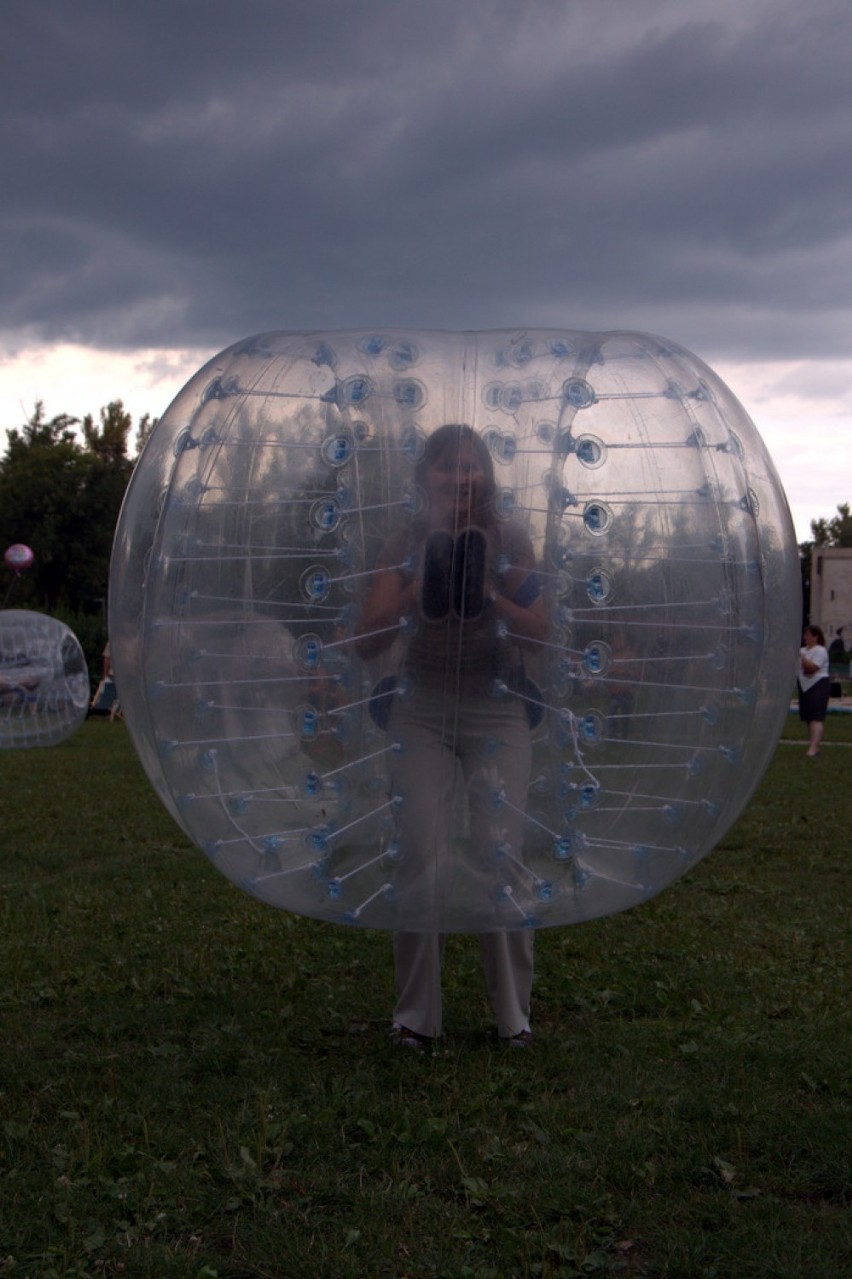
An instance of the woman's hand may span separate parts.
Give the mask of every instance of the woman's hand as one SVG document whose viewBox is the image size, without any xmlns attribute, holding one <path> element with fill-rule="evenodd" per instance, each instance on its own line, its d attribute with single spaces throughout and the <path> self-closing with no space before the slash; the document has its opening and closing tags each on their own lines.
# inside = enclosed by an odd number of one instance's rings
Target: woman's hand
<svg viewBox="0 0 852 1279">
<path fill-rule="evenodd" d="M 490 594 L 488 602 L 491 616 L 504 623 L 512 636 L 522 641 L 526 640 L 532 642 L 545 640 L 548 632 L 548 622 L 543 600 L 539 598 L 528 606 L 518 605 L 506 596 L 495 590 Z"/>
</svg>

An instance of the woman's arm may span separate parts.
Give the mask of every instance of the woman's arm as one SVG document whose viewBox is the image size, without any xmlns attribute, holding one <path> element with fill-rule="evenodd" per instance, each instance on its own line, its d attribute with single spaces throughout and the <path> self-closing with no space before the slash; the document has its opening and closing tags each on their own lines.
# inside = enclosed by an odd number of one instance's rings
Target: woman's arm
<svg viewBox="0 0 852 1279">
<path fill-rule="evenodd" d="M 509 632 L 515 637 L 529 642 L 542 641 L 547 637 L 548 623 L 544 602 L 541 596 L 527 606 L 517 604 L 506 595 L 495 589 L 490 598 L 492 616 L 505 624 Z"/>
<path fill-rule="evenodd" d="M 399 634 L 401 618 L 412 611 L 415 605 L 415 585 L 408 574 L 404 575 L 397 568 L 379 570 L 356 628 L 355 649 L 359 656 L 367 659 L 377 656 L 390 647 Z"/>
<path fill-rule="evenodd" d="M 504 623 L 511 634 L 530 643 L 546 640 L 548 630 L 548 621 L 544 601 L 536 574 L 534 553 L 528 538 L 524 535 L 522 545 L 516 548 L 513 558 L 515 562 L 511 564 L 502 581 L 498 581 L 492 589 L 489 599 L 493 616 Z"/>
<path fill-rule="evenodd" d="M 804 674 L 809 676 L 820 673 L 828 675 L 829 669 L 829 662 L 827 650 L 821 646 L 815 646 L 811 651 L 812 657 L 807 656 L 803 651 L 801 658 L 801 668 Z"/>
</svg>

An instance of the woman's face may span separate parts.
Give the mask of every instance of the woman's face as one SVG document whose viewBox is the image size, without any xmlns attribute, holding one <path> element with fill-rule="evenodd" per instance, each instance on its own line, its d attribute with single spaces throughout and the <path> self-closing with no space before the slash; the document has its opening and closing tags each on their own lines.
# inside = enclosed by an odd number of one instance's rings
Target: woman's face
<svg viewBox="0 0 852 1279">
<path fill-rule="evenodd" d="M 475 450 L 469 442 L 462 442 L 458 449 L 448 449 L 439 455 L 425 473 L 424 481 L 434 515 L 452 516 L 454 523 L 466 524 L 483 499 L 486 477 Z"/>
<path fill-rule="evenodd" d="M 817 639 L 814 633 L 806 629 L 803 636 L 805 646 L 809 648 L 815 646 L 817 642 Z"/>
</svg>

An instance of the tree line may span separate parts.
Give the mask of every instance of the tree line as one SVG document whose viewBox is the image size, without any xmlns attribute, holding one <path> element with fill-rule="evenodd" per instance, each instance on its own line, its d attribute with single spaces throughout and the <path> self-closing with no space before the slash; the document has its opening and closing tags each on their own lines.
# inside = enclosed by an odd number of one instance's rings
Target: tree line
<svg viewBox="0 0 852 1279">
<path fill-rule="evenodd" d="M 138 421 L 134 436 L 132 419 L 119 398 L 100 410 L 98 421 L 88 414 L 82 420 L 63 413 L 49 419 L 40 400 L 23 426 L 9 431 L 6 450 L 0 461 L 0 553 L 12 543 L 24 543 L 34 551 L 34 563 L 12 582 L 6 569 L 2 581 L 2 594 L 7 606 L 49 613 L 68 624 L 81 641 L 93 679 L 100 673 L 100 657 L 106 638 L 106 602 L 112 541 L 119 511 L 136 459 L 156 422 L 147 414 Z"/>
<path fill-rule="evenodd" d="M 63 619 L 79 637 L 94 677 L 100 671 L 100 654 L 106 639 L 106 602 L 112 541 L 121 504 L 136 461 L 157 420 L 146 415 L 139 419 L 134 430 L 131 416 L 119 398 L 100 409 L 98 422 L 89 414 L 81 420 L 63 413 L 48 419 L 42 402 L 36 402 L 32 415 L 21 428 L 9 431 L 6 452 L 0 460 L 0 552 L 12 543 L 23 542 L 34 550 L 34 564 L 13 583 L 3 580 L 3 595 L 9 594 L 8 606 L 46 612 Z M 848 502 L 838 506 L 836 516 L 811 521 L 811 539 L 799 544 L 805 620 L 809 609 L 811 551 L 817 546 L 852 546 L 852 511 Z"/>
<path fill-rule="evenodd" d="M 802 576 L 803 598 L 803 625 L 811 620 L 810 613 L 811 563 L 813 550 L 818 547 L 852 547 L 852 509 L 849 502 L 837 506 L 835 515 L 829 519 L 823 518 L 811 521 L 811 539 L 799 544 L 800 565 Z"/>
</svg>

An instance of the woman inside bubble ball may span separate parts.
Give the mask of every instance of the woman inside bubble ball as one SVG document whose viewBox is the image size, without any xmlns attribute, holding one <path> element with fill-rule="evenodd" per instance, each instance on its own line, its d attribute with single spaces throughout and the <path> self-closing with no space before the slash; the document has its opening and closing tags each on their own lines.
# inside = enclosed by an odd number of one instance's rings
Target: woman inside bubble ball
<svg viewBox="0 0 852 1279">
<path fill-rule="evenodd" d="M 547 620 L 530 539 L 522 525 L 496 517 L 497 488 L 490 451 L 470 426 L 447 423 L 428 437 L 414 477 L 424 499 L 422 511 L 385 546 L 359 625 L 359 654 L 373 658 L 393 643 L 401 616 L 416 618 L 400 671 L 411 691 L 392 700 L 387 728 L 401 748 L 393 756 L 392 788 L 401 798 L 397 816 L 400 853 L 398 888 L 403 925 L 406 900 L 416 902 L 421 922 L 423 901 L 434 902 L 437 922 L 452 885 L 452 810 L 457 766 L 461 767 L 467 804 L 472 857 L 483 858 L 498 839 L 520 858 L 531 762 L 530 713 L 521 654 L 522 643 L 546 638 Z M 399 931 L 393 940 L 397 994 L 391 1037 L 400 1045 L 420 1049 L 442 1034 L 441 968 L 445 936 L 437 931 Z M 488 995 L 501 1041 L 522 1048 L 531 1043 L 530 1000 L 533 972 L 533 930 L 481 932 L 479 942 Z M 495 826 L 494 789 L 506 797 Z M 494 698 L 495 686 L 506 695 Z"/>
<path fill-rule="evenodd" d="M 815 758 L 819 753 L 824 731 L 824 723 L 828 707 L 830 690 L 829 667 L 829 657 L 823 633 L 819 626 L 812 624 L 805 627 L 803 634 L 803 645 L 800 649 L 798 679 L 800 719 L 808 724 L 809 741 L 806 758 Z"/>
</svg>

